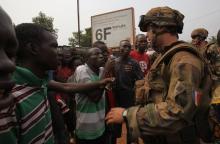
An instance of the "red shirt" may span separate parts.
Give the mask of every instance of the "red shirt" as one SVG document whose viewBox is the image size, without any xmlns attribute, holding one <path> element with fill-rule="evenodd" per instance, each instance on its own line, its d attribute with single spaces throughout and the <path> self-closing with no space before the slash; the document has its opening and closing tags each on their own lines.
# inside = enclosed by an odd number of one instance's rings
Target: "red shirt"
<svg viewBox="0 0 220 144">
<path fill-rule="evenodd" d="M 57 81 L 62 82 L 64 82 L 65 83 L 69 77 L 73 74 L 73 70 L 70 68 L 66 66 L 62 67 L 58 67 L 56 71 L 56 75 Z M 65 102 L 67 102 L 69 98 L 69 96 L 67 94 L 63 93 L 56 93 L 56 97 L 62 97 L 62 100 L 63 98 Z"/>
<path fill-rule="evenodd" d="M 66 66 L 62 67 L 59 67 L 56 72 L 57 77 L 61 77 L 65 79 L 66 80 L 73 74 L 73 70 L 70 68 Z"/>
<path fill-rule="evenodd" d="M 145 53 L 142 54 L 135 50 L 134 50 L 130 52 L 130 56 L 138 62 L 141 68 L 142 72 L 146 75 L 148 72 L 150 68 L 150 60 L 149 56 Z"/>
</svg>

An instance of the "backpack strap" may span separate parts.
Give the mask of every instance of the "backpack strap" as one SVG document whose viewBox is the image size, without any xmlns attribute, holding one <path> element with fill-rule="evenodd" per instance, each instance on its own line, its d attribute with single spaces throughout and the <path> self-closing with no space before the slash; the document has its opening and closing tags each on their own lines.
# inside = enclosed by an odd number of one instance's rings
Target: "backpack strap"
<svg viewBox="0 0 220 144">
<path fill-rule="evenodd" d="M 210 91 L 213 83 L 213 81 L 215 78 L 214 74 L 212 74 L 211 68 L 206 59 L 198 52 L 196 48 L 189 44 L 183 41 L 179 41 L 181 42 L 179 43 L 170 49 L 164 54 L 156 60 L 153 64 L 151 68 L 151 70 L 156 70 L 157 67 L 162 63 L 168 64 L 169 62 L 176 53 L 182 51 L 186 51 L 191 53 L 199 58 L 204 64 L 204 75 L 205 75 L 202 79 L 202 81 L 199 87 L 200 88 L 203 95 L 208 95 L 209 97 L 207 100 L 199 100 L 201 101 L 200 104 L 202 106 L 207 106 L 207 102 L 210 101 Z M 203 97 L 206 98 L 208 97 Z"/>
<path fill-rule="evenodd" d="M 210 65 L 209 64 L 208 60 L 201 54 L 198 51 L 194 46 L 188 43 L 183 41 L 179 41 L 179 43 L 170 49 L 158 59 L 153 64 L 151 67 L 151 69 L 156 69 L 161 63 L 165 62 L 167 64 L 177 52 L 184 51 L 190 52 L 192 54 L 196 56 L 203 61 L 205 68 L 205 72 L 203 73 L 208 73 L 211 77 L 212 80 L 215 80 L 216 78 L 216 76 L 212 73 L 212 69 Z M 213 43 L 210 44 L 206 46 L 209 46 L 213 44 Z"/>
<path fill-rule="evenodd" d="M 181 43 L 179 43 L 170 49 L 164 54 L 156 61 L 155 62 L 152 66 L 151 68 L 154 69 L 158 67 L 158 65 L 159 65 L 164 62 L 168 63 L 173 56 L 178 52 L 182 51 L 186 51 L 192 53 L 194 55 L 195 55 L 203 60 L 204 60 L 203 56 L 199 54 L 199 53 L 196 49 L 196 48 L 189 44 L 183 41 L 178 41 Z"/>
</svg>

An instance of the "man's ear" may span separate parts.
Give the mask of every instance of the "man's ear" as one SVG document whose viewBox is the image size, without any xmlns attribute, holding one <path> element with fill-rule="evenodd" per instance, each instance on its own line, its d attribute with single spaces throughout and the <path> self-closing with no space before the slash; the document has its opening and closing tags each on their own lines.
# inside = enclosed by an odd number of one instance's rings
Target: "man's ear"
<svg viewBox="0 0 220 144">
<path fill-rule="evenodd" d="M 25 46 L 27 46 L 27 49 L 25 50 L 30 51 L 28 52 L 32 55 L 38 55 L 39 51 L 39 49 L 37 45 L 33 43 L 29 43 Z"/>
</svg>

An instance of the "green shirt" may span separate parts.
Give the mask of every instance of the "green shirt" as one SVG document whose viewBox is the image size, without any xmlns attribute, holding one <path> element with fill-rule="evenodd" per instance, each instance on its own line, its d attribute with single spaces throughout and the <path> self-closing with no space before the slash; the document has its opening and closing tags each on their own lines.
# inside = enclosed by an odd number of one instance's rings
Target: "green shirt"
<svg viewBox="0 0 220 144">
<path fill-rule="evenodd" d="M 76 126 L 76 133 L 77 137 L 81 139 L 92 140 L 96 139 L 101 136 L 102 136 L 105 130 L 105 97 L 104 92 L 101 98 L 98 102 L 92 102 L 88 97 L 88 96 L 82 93 L 76 93 L 75 97 L 76 103 L 76 113 L 77 117 Z M 94 73 L 88 66 L 87 64 L 79 66 L 78 66 L 74 74 L 73 82 L 78 83 L 89 83 L 100 80 L 99 76 Z"/>
<path fill-rule="evenodd" d="M 37 143 L 54 144 L 54 139 L 52 129 L 51 114 L 49 104 L 47 97 L 47 88 L 46 86 L 48 82 L 47 78 L 43 79 L 39 78 L 27 69 L 21 67 L 17 67 L 15 72 L 13 75 L 13 79 L 17 85 L 13 88 L 12 92 L 14 99 L 15 104 L 6 110 L 5 111 L 8 115 L 8 117 L 4 117 L 8 120 L 5 123 L 5 128 L 7 124 L 12 126 L 6 129 L 2 130 L 0 124 L 0 143 L 8 143 L 10 139 L 15 143 L 25 144 L 30 143 Z M 2 110 L 0 114 L 1 115 Z"/>
</svg>

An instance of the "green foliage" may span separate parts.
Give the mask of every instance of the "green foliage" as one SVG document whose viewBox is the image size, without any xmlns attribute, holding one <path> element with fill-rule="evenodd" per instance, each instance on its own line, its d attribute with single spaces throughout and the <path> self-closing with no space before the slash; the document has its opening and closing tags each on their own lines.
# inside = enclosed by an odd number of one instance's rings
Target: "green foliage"
<svg viewBox="0 0 220 144">
<path fill-rule="evenodd" d="M 79 39 L 78 32 L 73 32 L 72 34 L 73 36 L 68 39 L 69 41 L 69 45 L 71 45 L 73 47 L 79 47 L 78 42 L 79 44 Z M 82 31 L 80 31 L 80 36 L 82 39 Z"/>
<path fill-rule="evenodd" d="M 80 31 L 80 46 L 79 43 L 79 37 L 78 32 L 73 32 L 72 34 L 73 36 L 69 38 L 69 45 L 71 45 L 73 47 L 91 47 L 92 43 L 92 37 L 91 28 L 87 28 L 86 27 L 85 32 L 84 34 L 83 31 Z"/>
<path fill-rule="evenodd" d="M 59 29 L 54 28 L 53 24 L 54 18 L 47 16 L 46 15 L 46 14 L 40 11 L 38 16 L 32 18 L 32 22 L 40 25 L 46 28 L 52 32 L 56 34 L 58 30 Z"/>
</svg>

